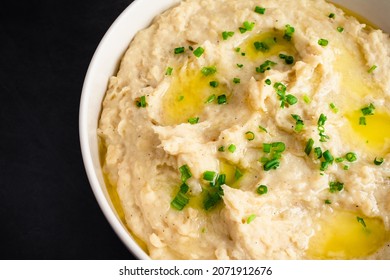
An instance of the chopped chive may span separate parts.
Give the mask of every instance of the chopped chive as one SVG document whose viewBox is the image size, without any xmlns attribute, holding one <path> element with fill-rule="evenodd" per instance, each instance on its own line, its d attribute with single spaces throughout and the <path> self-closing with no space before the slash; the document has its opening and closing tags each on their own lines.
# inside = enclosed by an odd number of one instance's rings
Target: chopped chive
<svg viewBox="0 0 390 280">
<path fill-rule="evenodd" d="M 182 95 L 181 94 L 178 98 L 178 100 L 179 102 L 183 100 L 184 100 L 184 96 Z"/>
<path fill-rule="evenodd" d="M 165 75 L 166 74 L 167 75 L 171 75 L 173 70 L 173 68 L 171 67 L 167 67 Z"/>
<path fill-rule="evenodd" d="M 230 144 L 228 147 L 228 151 L 232 153 L 234 153 L 236 150 L 236 146 L 234 144 Z"/>
<path fill-rule="evenodd" d="M 217 71 L 216 67 L 214 66 L 210 66 L 208 67 L 204 67 L 201 69 L 201 73 L 205 76 L 208 76 L 216 73 Z"/>
<path fill-rule="evenodd" d="M 311 152 L 312 148 L 314 144 L 314 141 L 311 137 L 307 142 L 306 146 L 304 152 L 305 150 L 305 153 L 309 156 Z"/>
<path fill-rule="evenodd" d="M 254 22 L 250 22 L 246 21 L 243 23 L 243 27 L 240 27 L 239 30 L 241 34 L 242 32 L 242 34 L 248 31 L 252 31 L 254 27 L 255 23 Z"/>
<path fill-rule="evenodd" d="M 277 169 L 279 167 L 280 163 L 280 162 L 277 158 L 269 160 L 266 164 L 265 162 L 265 166 L 264 164 L 263 168 L 266 172 L 267 171 L 271 170 L 272 169 Z"/>
<path fill-rule="evenodd" d="M 182 182 L 186 182 L 187 180 L 188 179 L 192 177 L 192 174 L 187 164 L 184 165 L 179 168 L 179 170 L 181 174 L 181 178 Z"/>
<path fill-rule="evenodd" d="M 235 77 L 234 79 L 233 77 L 233 83 L 238 84 L 240 83 L 240 78 Z"/>
<path fill-rule="evenodd" d="M 217 173 L 213 171 L 205 171 L 203 174 L 203 179 L 210 182 L 214 182 L 217 176 Z"/>
<path fill-rule="evenodd" d="M 344 162 L 344 158 L 343 157 L 339 157 L 335 159 L 335 162 L 339 163 Z"/>
<path fill-rule="evenodd" d="M 378 166 L 382 165 L 384 161 L 384 159 L 382 158 L 377 158 L 377 156 L 374 160 L 374 164 Z"/>
<path fill-rule="evenodd" d="M 243 175 L 243 173 L 237 168 L 236 167 L 234 176 L 236 181 L 240 179 Z"/>
<path fill-rule="evenodd" d="M 305 95 L 303 96 L 303 100 L 306 104 L 310 104 L 311 100 L 307 95 Z"/>
<path fill-rule="evenodd" d="M 322 171 L 326 171 L 328 169 L 329 163 L 328 161 L 323 161 L 322 163 L 321 161 L 320 170 Z"/>
<path fill-rule="evenodd" d="M 217 103 L 221 105 L 222 104 L 226 104 L 227 102 L 227 98 L 225 94 L 221 94 L 223 95 L 219 95 L 217 98 Z"/>
<path fill-rule="evenodd" d="M 205 103 L 209 103 L 213 102 L 216 98 L 216 96 L 217 95 L 213 94 L 211 95 L 207 98 L 207 99 Z"/>
<path fill-rule="evenodd" d="M 223 193 L 223 189 L 221 187 L 217 188 L 217 191 L 212 192 L 208 192 L 207 195 L 206 199 L 203 202 L 203 206 L 205 210 L 209 210 L 217 205 L 222 199 Z"/>
<path fill-rule="evenodd" d="M 365 228 L 366 228 L 366 224 L 363 218 L 357 216 L 357 221 Z"/>
<path fill-rule="evenodd" d="M 304 127 L 304 123 L 300 116 L 295 114 L 291 114 L 292 118 L 296 121 L 295 131 L 298 132 L 302 131 L 302 130 Z"/>
<path fill-rule="evenodd" d="M 146 97 L 147 96 L 141 96 L 140 98 L 135 101 L 137 102 L 135 102 L 137 107 L 141 108 L 145 108 L 147 106 Z"/>
<path fill-rule="evenodd" d="M 171 207 L 175 208 L 175 209 L 180 211 L 184 209 L 184 208 L 189 202 L 189 198 L 186 194 L 179 191 L 175 197 L 171 202 Z"/>
<path fill-rule="evenodd" d="M 330 163 L 331 164 L 333 163 L 334 159 L 334 158 L 331 154 L 329 150 L 327 150 L 323 153 L 323 157 L 325 161 Z"/>
<path fill-rule="evenodd" d="M 209 85 L 214 88 L 218 87 L 219 83 L 218 81 L 211 81 L 210 80 Z"/>
<path fill-rule="evenodd" d="M 199 58 L 204 52 L 204 49 L 201 47 L 199 47 L 193 51 L 193 54 L 197 57 Z"/>
<path fill-rule="evenodd" d="M 190 51 L 193 51 L 194 50 L 192 46 L 190 46 L 188 47 Z"/>
<path fill-rule="evenodd" d="M 223 33 L 222 31 L 222 36 L 223 40 L 227 40 L 228 38 L 233 36 L 234 34 L 234 32 L 232 31 L 224 31 Z"/>
<path fill-rule="evenodd" d="M 262 131 L 268 133 L 267 129 L 260 125 L 259 126 L 260 131 Z"/>
<path fill-rule="evenodd" d="M 219 152 L 224 152 L 225 151 L 225 147 L 224 146 L 220 146 L 218 149 Z"/>
<path fill-rule="evenodd" d="M 268 70 L 269 70 L 274 66 L 278 64 L 274 62 L 269 60 L 266 60 L 265 62 L 258 67 L 256 67 L 256 72 L 259 73 L 263 73 Z"/>
<path fill-rule="evenodd" d="M 268 187 L 265 185 L 261 185 L 257 188 L 256 192 L 261 195 L 266 194 L 268 191 Z"/>
<path fill-rule="evenodd" d="M 257 6 L 256 6 L 254 10 L 256 13 L 264 15 L 262 14 L 265 14 L 266 8 L 261 7 Z"/>
<path fill-rule="evenodd" d="M 247 218 L 246 223 L 249 224 L 257 217 L 255 216 L 257 215 L 253 214 L 251 215 Z"/>
<path fill-rule="evenodd" d="M 334 103 L 330 103 L 329 105 L 331 109 L 334 113 L 338 113 L 338 109 L 335 105 Z"/>
<path fill-rule="evenodd" d="M 283 38 L 288 41 L 291 41 L 293 35 L 295 31 L 295 28 L 288 24 L 288 25 L 285 26 L 285 32 Z"/>
<path fill-rule="evenodd" d="M 335 14 L 334 13 L 330 13 L 328 17 L 334 19 L 335 18 Z"/>
<path fill-rule="evenodd" d="M 298 99 L 293 95 L 289 94 L 287 95 L 286 96 L 286 100 L 289 105 L 293 105 L 297 103 L 298 101 Z"/>
<path fill-rule="evenodd" d="M 314 150 L 315 156 L 316 154 L 316 159 L 320 159 L 322 156 L 323 155 L 322 150 L 320 147 L 316 147 Z"/>
<path fill-rule="evenodd" d="M 326 205 L 327 203 L 328 205 L 332 203 L 331 202 L 329 199 L 327 199 L 324 201 Z"/>
<path fill-rule="evenodd" d="M 235 50 L 236 52 L 240 52 L 241 48 L 239 47 L 238 46 Z"/>
<path fill-rule="evenodd" d="M 271 145 L 275 152 L 282 153 L 284 151 L 285 151 L 286 148 L 285 143 L 281 142 L 275 142 L 271 144 Z"/>
<path fill-rule="evenodd" d="M 353 162 L 357 160 L 357 155 L 355 153 L 351 152 L 350 152 L 348 153 L 347 153 L 345 157 L 348 162 Z"/>
<path fill-rule="evenodd" d="M 185 49 L 184 47 L 178 47 L 174 49 L 174 54 L 177 54 L 184 53 Z"/>
<path fill-rule="evenodd" d="M 344 28 L 340 26 L 338 28 L 337 26 L 337 31 L 341 33 L 344 31 Z"/>
<path fill-rule="evenodd" d="M 269 51 L 270 48 L 267 43 L 263 42 L 256 41 L 255 43 L 254 41 L 254 46 L 256 50 L 263 52 L 265 52 Z"/>
<path fill-rule="evenodd" d="M 362 116 L 364 117 L 360 117 L 359 120 L 359 125 L 366 125 L 366 117 Z"/>
<path fill-rule="evenodd" d="M 344 165 L 343 169 L 345 170 L 349 170 L 349 166 L 348 165 Z"/>
<path fill-rule="evenodd" d="M 247 53 L 243 52 L 242 51 L 241 56 L 246 56 L 246 54 Z"/>
<path fill-rule="evenodd" d="M 272 83 L 270 79 L 266 79 L 265 82 L 267 85 L 271 85 L 271 83 Z"/>
<path fill-rule="evenodd" d="M 328 45 L 328 43 L 329 43 L 327 39 L 322 39 L 324 38 L 320 39 L 319 38 L 318 43 L 319 45 L 324 47 Z"/>
<path fill-rule="evenodd" d="M 344 184 L 340 182 L 336 181 L 332 182 L 329 182 L 329 191 L 332 193 L 339 192 L 344 188 Z"/>
<path fill-rule="evenodd" d="M 189 118 L 188 121 L 190 124 L 197 124 L 199 121 L 199 117 L 192 117 L 194 118 Z"/>
<path fill-rule="evenodd" d="M 237 64 L 237 67 L 241 68 L 245 65 L 242 64 Z"/>
<path fill-rule="evenodd" d="M 255 138 L 255 134 L 251 131 L 247 131 L 245 134 L 247 140 L 250 141 L 254 140 Z"/>
<path fill-rule="evenodd" d="M 285 62 L 285 63 L 289 65 L 294 63 L 294 57 L 292 56 L 287 55 L 283 54 L 279 54 L 279 58 L 283 59 Z"/>
<path fill-rule="evenodd" d="M 272 145 L 267 143 L 263 143 L 263 152 L 266 153 L 270 153 L 271 151 Z"/>
<path fill-rule="evenodd" d="M 377 70 L 377 67 L 378 66 L 374 65 L 368 70 L 368 73 L 372 73 L 376 68 Z"/>
<path fill-rule="evenodd" d="M 374 115 L 375 107 L 371 102 L 369 105 L 361 109 L 361 113 L 362 112 L 364 116 L 370 115 Z"/>
<path fill-rule="evenodd" d="M 221 185 L 225 184 L 226 180 L 226 174 L 219 174 L 217 180 L 220 185 Z"/>
</svg>

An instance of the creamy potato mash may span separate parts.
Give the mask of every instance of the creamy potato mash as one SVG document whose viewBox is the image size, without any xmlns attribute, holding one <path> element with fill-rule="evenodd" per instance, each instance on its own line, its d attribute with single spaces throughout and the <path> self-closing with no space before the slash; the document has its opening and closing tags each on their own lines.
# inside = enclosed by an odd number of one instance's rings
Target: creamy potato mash
<svg viewBox="0 0 390 280">
<path fill-rule="evenodd" d="M 150 27 L 137 34 L 122 59 L 118 73 L 110 79 L 99 122 L 98 133 L 105 148 L 102 169 L 118 194 L 125 221 L 132 234 L 141 240 L 152 259 L 389 259 L 390 201 L 390 36 L 363 24 L 333 5 L 321 0 L 262 0 L 186 0 L 156 18 Z"/>
</svg>

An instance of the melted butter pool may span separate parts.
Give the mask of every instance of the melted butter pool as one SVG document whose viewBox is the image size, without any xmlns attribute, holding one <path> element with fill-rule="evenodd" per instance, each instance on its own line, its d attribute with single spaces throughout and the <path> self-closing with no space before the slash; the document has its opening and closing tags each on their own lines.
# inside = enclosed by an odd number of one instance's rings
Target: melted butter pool
<svg viewBox="0 0 390 280">
<path fill-rule="evenodd" d="M 387 238 L 387 234 L 382 220 L 378 218 L 368 218 L 353 212 L 343 211 L 339 210 L 324 218 L 320 222 L 320 228 L 311 239 L 307 253 L 309 258 L 320 259 L 354 259 L 363 258 L 373 253 L 383 246 Z M 358 221 L 358 217 L 363 218 L 365 225 Z"/>
<path fill-rule="evenodd" d="M 225 91 L 224 85 L 218 85 L 218 87 L 214 88 L 210 86 L 210 82 L 217 80 L 215 75 L 206 76 L 202 74 L 200 69 L 197 68 L 193 69 L 182 67 L 177 74 L 172 74 L 170 86 L 163 98 L 163 122 L 167 125 L 174 125 L 188 122 L 188 119 L 198 117 L 202 114 L 205 105 L 208 98 L 213 94 L 218 95 Z"/>
<path fill-rule="evenodd" d="M 287 40 L 283 39 L 283 33 L 279 31 L 270 31 L 255 35 L 249 38 L 242 43 L 239 47 L 242 52 L 244 52 L 246 57 L 253 60 L 261 59 L 265 59 L 273 56 L 277 56 L 281 53 L 291 55 L 296 55 L 296 50 L 292 42 Z M 266 44 L 270 48 L 266 51 L 261 51 L 257 50 L 254 46 L 255 42 L 261 42 Z"/>
<path fill-rule="evenodd" d="M 346 115 L 347 118 L 355 135 L 357 135 L 367 150 L 374 152 L 378 154 L 388 153 L 390 150 L 390 114 L 384 111 L 376 111 L 374 115 L 366 116 L 366 125 L 360 125 L 359 120 L 362 115 L 361 111 L 357 110 L 350 113 Z"/>
</svg>

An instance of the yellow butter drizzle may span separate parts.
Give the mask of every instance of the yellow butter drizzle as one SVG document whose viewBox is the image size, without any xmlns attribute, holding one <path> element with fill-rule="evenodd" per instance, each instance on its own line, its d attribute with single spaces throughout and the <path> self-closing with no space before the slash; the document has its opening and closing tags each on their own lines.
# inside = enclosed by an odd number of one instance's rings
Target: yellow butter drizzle
<svg viewBox="0 0 390 280">
<path fill-rule="evenodd" d="M 376 251 L 383 246 L 387 238 L 387 234 L 382 220 L 378 218 L 369 218 L 354 212 L 337 210 L 332 214 L 322 218 L 319 223 L 321 229 L 311 238 L 307 252 L 307 257 L 315 259 L 357 259 L 366 257 Z M 365 225 L 358 221 L 358 217 L 363 219 Z"/>
<path fill-rule="evenodd" d="M 215 75 L 206 76 L 202 74 L 201 69 L 197 68 L 184 67 L 172 73 L 170 86 L 163 98 L 163 123 L 166 125 L 175 125 L 188 122 L 188 119 L 198 117 L 202 114 L 204 107 L 207 103 L 207 98 L 214 94 L 216 97 L 221 94 L 226 92 L 226 86 L 219 84 L 217 88 L 210 87 L 210 82 L 217 80 Z"/>
</svg>

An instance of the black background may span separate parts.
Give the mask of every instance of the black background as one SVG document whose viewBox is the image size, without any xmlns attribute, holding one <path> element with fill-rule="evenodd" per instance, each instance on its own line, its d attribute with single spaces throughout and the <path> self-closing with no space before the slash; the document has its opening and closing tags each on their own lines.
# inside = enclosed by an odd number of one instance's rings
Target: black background
<svg viewBox="0 0 390 280">
<path fill-rule="evenodd" d="M 101 211 L 92 192 L 84 170 L 79 143 L 78 124 L 79 104 L 83 82 L 89 63 L 98 44 L 106 31 L 116 18 L 132 1 L 128 0 L 97 0 L 21 1 L 2 2 L 0 9 L 0 93 L 1 99 L 0 142 L 0 259 L 130 259 L 134 258 L 122 243 L 111 228 Z"/>
</svg>

